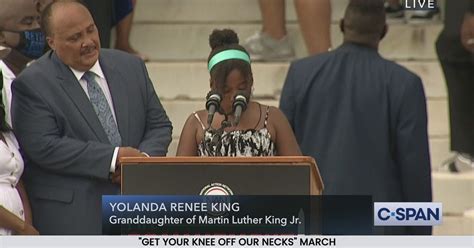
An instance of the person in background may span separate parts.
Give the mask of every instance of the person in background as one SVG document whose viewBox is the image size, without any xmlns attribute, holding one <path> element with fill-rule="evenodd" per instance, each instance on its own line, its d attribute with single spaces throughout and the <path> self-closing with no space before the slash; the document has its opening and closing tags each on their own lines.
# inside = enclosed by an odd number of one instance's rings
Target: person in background
<svg viewBox="0 0 474 248">
<path fill-rule="evenodd" d="M 333 51 L 299 60 L 291 64 L 284 85 L 280 101 L 280 107 L 289 120 L 304 155 L 313 156 L 318 162 L 318 166 L 325 185 L 324 195 L 371 195 L 374 202 L 432 202 L 431 173 L 427 127 L 426 99 L 421 79 L 416 75 L 400 65 L 381 57 L 378 51 L 379 43 L 387 32 L 387 28 L 383 0 L 351 0 L 340 24 L 344 39 L 343 44 Z M 431 227 L 375 227 L 375 234 L 431 234 Z"/>
<path fill-rule="evenodd" d="M 96 24 L 100 38 L 101 47 L 105 48 L 109 48 L 111 44 L 111 30 L 113 26 L 114 13 L 115 9 L 115 0 L 82 0 L 84 4 L 90 12 Z"/>
<path fill-rule="evenodd" d="M 93 17 L 97 25 L 101 39 L 101 43 L 104 48 L 110 47 L 111 43 L 111 31 L 114 26 L 115 28 L 115 35 L 114 48 L 120 50 L 130 53 L 139 57 L 145 62 L 149 60 L 147 56 L 141 54 L 131 46 L 129 39 L 130 37 L 133 21 L 134 10 L 136 5 L 136 0 L 102 0 L 98 1 L 92 0 L 84 0 L 85 5 L 87 6 Z"/>
<path fill-rule="evenodd" d="M 454 1 L 446 1 L 446 14 L 444 22 L 444 27 L 437 40 L 436 45 L 437 52 L 445 77 L 447 86 L 450 117 L 450 134 L 451 150 L 455 152 L 455 156 L 449 159 L 442 165 L 441 169 L 456 172 L 472 172 L 474 168 L 474 105 L 472 95 L 474 91 L 474 23 L 474 0 L 458 0 Z"/>
<path fill-rule="evenodd" d="M 220 106 L 210 125 L 205 121 L 209 113 L 205 110 L 196 111 L 189 116 L 182 130 L 176 156 L 273 156 L 277 155 L 281 156 L 302 155 L 287 120 L 279 109 L 261 104 L 251 99 L 251 94 L 253 83 L 253 79 L 249 55 L 245 49 L 240 45 L 237 35 L 233 30 L 225 29 L 223 30 L 214 30 L 210 36 L 209 41 L 212 50 L 208 59 L 208 67 L 210 74 L 210 84 L 211 92 L 219 94 L 222 99 Z M 235 123 L 233 104 L 235 103 L 235 96 L 240 95 L 245 96 L 248 107 L 243 111 L 239 122 Z"/>
<path fill-rule="evenodd" d="M 38 29 L 39 27 L 39 16 L 37 8 L 37 4 L 39 0 L 0 0 L 0 6 L 2 6 L 0 9 L 0 31 L 8 31 L 19 32 L 27 30 Z"/>
<path fill-rule="evenodd" d="M 294 58 L 294 51 L 287 34 L 285 22 L 285 0 L 259 0 L 259 3 L 262 16 L 262 30 L 247 39 L 243 45 L 249 53 L 253 60 L 290 60 Z M 331 16 L 331 7 L 330 0 L 296 0 L 294 1 L 300 27 L 309 55 L 312 55 L 328 51 L 331 46 L 330 28 Z"/>
<path fill-rule="evenodd" d="M 2 93 L 3 99 L 3 104 L 6 114 L 6 121 L 11 127 L 11 98 L 12 100 L 11 86 L 12 82 L 27 65 L 44 54 L 49 48 L 46 43 L 46 38 L 43 32 L 38 29 L 39 25 L 31 25 L 29 29 L 24 30 L 22 26 L 17 26 L 18 30 L 0 30 L 0 46 L 10 48 L 8 53 L 0 60 L 0 69 L 3 75 L 3 86 Z M 26 19 L 34 19 L 37 24 L 40 23 L 40 12 L 53 0 L 33 0 L 25 1 L 21 0 L 10 6 L 12 12 L 19 13 L 22 17 L 25 13 L 31 13 L 27 16 L 34 16 Z M 36 17 L 30 12 L 34 9 L 36 12 Z M 1 0 L 3 4 L 7 4 L 8 0 Z M 23 3 L 22 5 L 18 5 L 18 3 Z M 22 12 L 25 8 L 26 12 Z M 15 18 L 19 20 L 23 18 Z"/>
<path fill-rule="evenodd" d="M 130 45 L 130 37 L 133 21 L 134 12 L 136 4 L 136 0 L 115 0 L 115 15 L 113 23 L 115 27 L 116 34 L 115 45 L 115 49 L 121 50 L 137 56 L 141 58 L 145 62 L 149 61 L 148 57 L 140 53 Z"/>
<path fill-rule="evenodd" d="M 4 58 L 0 60 L 0 70 L 2 73 L 3 86 L 2 89 L 2 102 L 5 113 L 6 122 L 11 126 L 11 105 L 12 95 L 11 86 L 13 81 L 26 67 L 33 59 L 33 58 L 26 56 L 31 56 L 31 54 L 25 54 L 13 48 L 7 47 L 10 49 L 8 53 Z"/>
</svg>

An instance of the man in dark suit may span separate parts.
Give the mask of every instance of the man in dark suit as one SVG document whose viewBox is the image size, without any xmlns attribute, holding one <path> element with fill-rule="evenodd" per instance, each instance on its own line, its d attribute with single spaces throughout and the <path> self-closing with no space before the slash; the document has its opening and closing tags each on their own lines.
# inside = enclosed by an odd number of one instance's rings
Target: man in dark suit
<svg viewBox="0 0 474 248">
<path fill-rule="evenodd" d="M 427 202 L 432 201 L 429 151 L 428 146 L 426 101 L 422 83 L 419 77 L 406 69 L 381 57 L 378 52 L 378 44 L 387 31 L 383 1 L 352 0 L 348 6 L 341 24 L 341 29 L 344 35 L 344 44 L 331 52 L 306 58 L 292 63 L 285 82 L 280 102 L 280 108 L 286 115 L 294 131 L 303 153 L 314 157 L 317 161 L 325 187 L 324 193 L 330 195 L 371 195 L 376 202 Z M 396 234 L 430 234 L 431 227 L 421 228 L 394 228 L 376 229 L 375 233 Z"/>
<path fill-rule="evenodd" d="M 101 196 L 119 193 L 120 174 L 119 157 L 164 156 L 171 140 L 172 126 L 155 92 L 144 64 L 138 57 L 122 52 L 100 48 L 99 36 L 93 20 L 86 7 L 76 1 L 56 1 L 44 10 L 42 17 L 42 25 L 52 51 L 46 54 L 22 72 L 13 83 L 13 98 L 12 109 L 14 129 L 27 161 L 25 178 L 34 216 L 34 225 L 41 234 L 101 234 Z"/>
<path fill-rule="evenodd" d="M 447 85 L 450 116 L 450 126 L 451 150 L 457 153 L 456 156 L 445 165 L 452 171 L 472 171 L 474 167 L 474 101 L 471 99 L 474 92 L 474 0 L 457 0 L 455 1 L 446 1 L 445 22 L 444 28 L 440 34 L 437 41 L 436 46 L 441 65 L 443 69 Z"/>
</svg>

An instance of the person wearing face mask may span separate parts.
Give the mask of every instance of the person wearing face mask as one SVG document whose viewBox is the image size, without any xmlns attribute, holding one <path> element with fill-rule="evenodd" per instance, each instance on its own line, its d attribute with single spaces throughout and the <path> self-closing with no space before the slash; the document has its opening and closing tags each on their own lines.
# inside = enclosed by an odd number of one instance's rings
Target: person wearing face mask
<svg viewBox="0 0 474 248">
<path fill-rule="evenodd" d="M 11 4 L 10 0 L 0 0 L 0 4 L 3 6 L 7 4 L 10 4 L 8 8 L 3 8 L 0 12 L 0 45 L 16 49 L 18 51 L 26 57 L 32 59 L 36 59 L 43 55 L 49 48 L 46 42 L 46 38 L 40 27 L 40 14 L 44 9 L 47 6 L 53 2 L 53 0 L 23 0 L 15 1 L 15 4 Z M 15 22 L 11 21 L 13 20 L 18 20 Z"/>
<path fill-rule="evenodd" d="M 7 6 L 0 9 L 0 45 L 16 49 L 18 51 L 26 57 L 32 59 L 36 59 L 43 55 L 48 49 L 45 35 L 40 29 L 40 12 L 54 0 L 0 0 L 0 6 Z"/>
<path fill-rule="evenodd" d="M 233 30 L 225 29 L 223 30 L 214 30 L 209 39 L 211 50 L 208 60 L 208 67 L 210 74 L 210 87 L 212 92 L 221 96 L 220 106 L 209 126 L 206 121 L 208 114 L 208 110 L 200 110 L 193 113 L 188 117 L 181 134 L 176 156 L 277 156 L 296 156 L 301 155 L 298 145 L 288 122 L 280 110 L 274 107 L 266 106 L 254 101 L 250 97 L 253 84 L 253 77 L 248 52 L 240 45 L 237 34 Z M 236 123 L 233 106 L 235 102 L 234 97 L 239 94 L 246 98 L 247 106 L 241 115 L 240 120 Z"/>
<path fill-rule="evenodd" d="M 33 59 L 37 59 L 43 55 L 49 48 L 46 42 L 46 37 L 41 30 L 32 30 L 30 31 L 26 31 L 21 33 L 20 42 L 16 48 L 25 56 Z"/>
<path fill-rule="evenodd" d="M 4 84 L 3 91 L 3 102 L 6 113 L 6 119 L 8 124 L 11 125 L 11 112 L 10 114 L 12 96 L 11 87 L 12 82 L 29 63 L 43 55 L 48 48 L 44 34 L 41 31 L 36 30 L 24 31 L 18 33 L 2 31 L 0 34 L 4 39 L 3 43 L 6 47 L 11 48 L 10 52 L 0 61 L 0 70 L 2 71 Z"/>
<path fill-rule="evenodd" d="M 4 41 L 3 43 L 7 46 L 13 48 L 25 56 L 31 59 L 37 59 L 43 55 L 49 48 L 47 44 L 45 35 L 39 28 L 34 30 L 28 30 L 20 32 L 13 32 L 3 31 L 0 36 L 3 36 Z"/>
<path fill-rule="evenodd" d="M 0 60 L 0 69 L 3 75 L 3 88 L 2 92 L 3 96 L 3 103 L 6 114 L 6 121 L 11 127 L 11 117 L 10 108 L 12 96 L 11 87 L 12 82 L 27 65 L 29 63 L 43 55 L 49 48 L 46 43 L 46 39 L 44 34 L 39 28 L 39 12 L 53 0 L 20 0 L 13 3 L 8 0 L 0 0 L 0 3 L 7 4 L 8 8 L 0 9 L 0 27 L 5 28 L 0 30 L 0 45 L 4 47 L 10 48 L 8 53 Z"/>
<path fill-rule="evenodd" d="M 15 48 L 23 53 L 27 57 L 35 59 L 40 57 L 47 49 L 45 38 L 45 36 L 40 29 L 40 14 L 46 6 L 53 2 L 53 0 L 0 0 L 0 22 L 0 45 Z"/>
</svg>

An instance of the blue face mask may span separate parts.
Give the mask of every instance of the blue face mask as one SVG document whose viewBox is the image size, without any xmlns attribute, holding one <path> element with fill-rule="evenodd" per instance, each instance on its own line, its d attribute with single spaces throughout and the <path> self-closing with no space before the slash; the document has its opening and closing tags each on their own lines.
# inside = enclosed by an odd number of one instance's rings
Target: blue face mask
<svg viewBox="0 0 474 248">
<path fill-rule="evenodd" d="M 46 38 L 43 32 L 36 30 L 31 30 L 29 31 L 25 31 L 21 33 L 21 40 L 20 44 L 17 48 L 17 50 L 25 56 L 29 58 L 36 59 L 40 57 L 44 54 L 45 51 L 47 46 L 46 43 Z"/>
</svg>

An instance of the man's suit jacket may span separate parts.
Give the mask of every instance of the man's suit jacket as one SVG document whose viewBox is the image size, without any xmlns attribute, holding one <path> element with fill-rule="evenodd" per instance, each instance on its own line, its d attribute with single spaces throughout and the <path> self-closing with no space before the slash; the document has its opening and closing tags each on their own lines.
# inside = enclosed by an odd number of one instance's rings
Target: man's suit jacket
<svg viewBox="0 0 474 248">
<path fill-rule="evenodd" d="M 346 43 L 334 51 L 300 60 L 292 63 L 285 82 L 280 102 L 280 107 L 287 117 L 293 129 L 298 142 L 304 155 L 312 156 L 316 159 L 325 187 L 324 193 L 330 195 L 371 195 L 374 201 L 431 201 L 431 180 L 427 130 L 427 118 L 425 96 L 420 78 L 402 67 L 381 57 L 375 49 L 351 43 Z"/>
<path fill-rule="evenodd" d="M 34 224 L 41 234 L 101 234 L 101 196 L 107 194 L 117 194 L 120 188 L 108 180 L 114 147 L 110 144 L 90 101 L 70 69 L 51 51 L 46 54 L 23 71 L 13 83 L 13 101 L 12 105 L 13 127 L 26 159 L 25 179 L 34 217 Z M 99 62 L 107 80 L 113 101 L 115 113 L 122 140 L 122 146 L 131 146 L 152 156 L 165 156 L 171 139 L 172 126 L 156 94 L 143 62 L 135 56 L 114 50 L 102 49 L 100 53 Z"/>
</svg>

